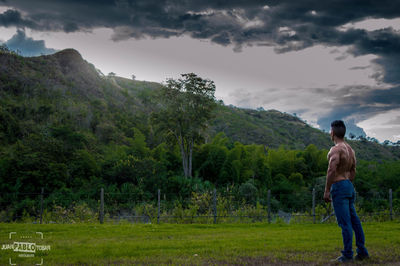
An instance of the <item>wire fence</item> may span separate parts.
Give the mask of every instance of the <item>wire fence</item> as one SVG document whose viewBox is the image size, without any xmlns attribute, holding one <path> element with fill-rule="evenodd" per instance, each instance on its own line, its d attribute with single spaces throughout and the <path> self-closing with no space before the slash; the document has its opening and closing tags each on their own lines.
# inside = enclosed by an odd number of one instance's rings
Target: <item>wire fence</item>
<svg viewBox="0 0 400 266">
<path fill-rule="evenodd" d="M 154 193 L 145 195 L 141 192 L 134 192 L 106 191 L 102 188 L 96 193 L 78 193 L 70 191 L 66 192 L 48 193 L 43 187 L 40 192 L 24 193 L 4 193 L 0 195 L 0 222 L 60 223 L 77 223 L 81 222 L 98 223 L 209 223 L 250 223 L 257 222 L 280 223 L 323 223 L 336 222 L 332 206 L 323 202 L 323 190 L 314 188 L 293 193 L 285 193 L 268 190 L 263 195 L 241 194 L 235 193 L 226 189 L 197 192 L 192 190 L 189 197 L 182 196 L 178 193 L 173 193 L 159 189 Z M 355 205 L 359 216 L 362 221 L 377 221 L 400 220 L 398 199 L 393 198 L 393 192 L 390 188 L 386 193 L 381 191 L 369 191 L 360 196 L 357 192 Z M 371 203 L 375 204 L 375 208 L 371 209 Z"/>
</svg>

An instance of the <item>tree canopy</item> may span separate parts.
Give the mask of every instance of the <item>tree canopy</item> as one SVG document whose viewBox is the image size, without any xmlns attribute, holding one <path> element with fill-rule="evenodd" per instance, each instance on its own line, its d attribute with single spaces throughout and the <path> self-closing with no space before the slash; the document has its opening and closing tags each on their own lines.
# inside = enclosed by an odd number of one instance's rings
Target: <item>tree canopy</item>
<svg viewBox="0 0 400 266">
<path fill-rule="evenodd" d="M 192 177 L 192 157 L 194 144 L 202 140 L 210 119 L 212 118 L 215 105 L 215 86 L 213 81 L 207 79 L 203 79 L 192 73 L 182 74 L 182 78 L 176 79 L 168 79 L 166 86 L 161 89 L 160 94 L 160 110 L 153 115 L 155 122 L 160 128 L 173 136 L 179 145 L 182 157 L 182 163 L 185 177 Z"/>
</svg>

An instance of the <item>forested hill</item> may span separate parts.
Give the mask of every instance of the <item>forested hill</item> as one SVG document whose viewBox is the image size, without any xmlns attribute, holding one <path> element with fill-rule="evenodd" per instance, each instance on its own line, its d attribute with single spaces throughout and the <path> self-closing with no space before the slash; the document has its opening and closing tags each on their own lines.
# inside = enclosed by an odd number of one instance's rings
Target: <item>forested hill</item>
<svg viewBox="0 0 400 266">
<path fill-rule="evenodd" d="M 297 117 L 274 110 L 262 111 L 225 106 L 219 106 L 216 119 L 212 123 L 212 128 L 213 132 L 223 132 L 230 138 L 241 142 L 245 144 L 262 144 L 273 149 L 283 145 L 291 149 L 303 149 L 312 143 L 321 149 L 329 149 L 333 144 L 328 133 L 312 127 Z M 400 147 L 384 145 L 362 138 L 358 140 L 347 140 L 355 150 L 358 159 L 382 161 L 383 160 L 398 160 L 400 157 Z"/>
<path fill-rule="evenodd" d="M 162 85 L 158 83 L 125 79 L 112 75 L 104 76 L 92 65 L 84 60 L 78 52 L 72 49 L 67 49 L 51 55 L 27 58 L 8 51 L 0 51 L 0 143 L 3 151 L 20 141 L 33 141 L 37 143 L 45 142 L 48 136 L 65 140 L 71 147 L 84 145 L 90 151 L 95 152 L 99 144 L 107 145 L 111 143 L 129 145 L 137 129 L 144 134 L 148 146 L 154 148 L 166 139 L 155 131 L 150 122 L 150 114 L 157 106 L 156 94 Z M 244 144 L 261 144 L 268 148 L 276 148 L 283 145 L 291 149 L 302 149 L 313 143 L 319 148 L 327 149 L 332 145 L 327 133 L 311 127 L 297 117 L 274 110 L 263 111 L 238 108 L 219 103 L 206 140 L 212 139 L 217 133 L 222 132 L 232 141 L 238 141 Z M 351 141 L 359 158 L 369 160 L 391 160 L 400 158 L 400 147 L 386 146 L 364 140 Z"/>
</svg>

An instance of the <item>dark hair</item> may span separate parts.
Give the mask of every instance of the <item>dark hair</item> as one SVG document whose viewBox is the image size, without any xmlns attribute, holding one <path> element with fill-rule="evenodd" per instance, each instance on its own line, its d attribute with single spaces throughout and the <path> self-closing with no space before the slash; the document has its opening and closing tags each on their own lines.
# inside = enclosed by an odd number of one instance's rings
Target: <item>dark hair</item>
<svg viewBox="0 0 400 266">
<path fill-rule="evenodd" d="M 336 120 L 331 123 L 331 127 L 334 135 L 339 138 L 342 139 L 344 138 L 346 131 L 346 127 L 343 121 L 341 120 Z"/>
</svg>

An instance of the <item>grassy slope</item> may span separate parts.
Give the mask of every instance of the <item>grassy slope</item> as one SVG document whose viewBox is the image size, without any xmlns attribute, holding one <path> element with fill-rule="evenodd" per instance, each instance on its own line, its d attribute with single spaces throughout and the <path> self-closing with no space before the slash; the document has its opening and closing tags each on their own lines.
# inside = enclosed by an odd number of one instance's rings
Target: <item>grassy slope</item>
<svg viewBox="0 0 400 266">
<path fill-rule="evenodd" d="M 226 224 L 210 225 L 190 224 L 186 225 L 168 224 L 155 225 L 131 224 L 66 224 L 62 225 L 58 224 L 35 225 L 27 224 L 0 224 L 0 243 L 7 243 L 8 232 L 40 231 L 45 234 L 45 245 L 51 245 L 51 250 L 44 260 L 46 265 L 69 264 L 86 264 L 93 263 L 97 265 L 142 263 L 155 265 L 164 264 L 224 264 L 229 263 L 250 264 L 263 264 L 301 263 L 327 265 L 329 260 L 339 255 L 341 248 L 341 237 L 340 228 L 335 224 L 295 224 L 291 225 L 281 224 Z M 365 237 L 372 259 L 368 262 L 376 264 L 399 262 L 400 258 L 400 222 L 387 222 L 385 223 L 364 223 Z M 8 264 L 7 254 L 0 250 L 2 254 L 0 264 Z"/>
<path fill-rule="evenodd" d="M 216 113 L 216 117 L 212 123 L 212 130 L 215 132 L 224 132 L 227 136 L 236 141 L 239 141 L 245 144 L 263 144 L 271 148 L 277 148 L 281 145 L 285 145 L 290 148 L 298 149 L 302 149 L 311 144 L 313 144 L 320 148 L 329 148 L 330 142 L 328 136 L 319 130 L 311 127 L 296 117 L 275 110 L 261 111 L 225 106 L 219 106 Z"/>
</svg>

